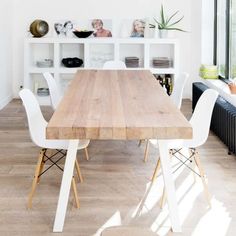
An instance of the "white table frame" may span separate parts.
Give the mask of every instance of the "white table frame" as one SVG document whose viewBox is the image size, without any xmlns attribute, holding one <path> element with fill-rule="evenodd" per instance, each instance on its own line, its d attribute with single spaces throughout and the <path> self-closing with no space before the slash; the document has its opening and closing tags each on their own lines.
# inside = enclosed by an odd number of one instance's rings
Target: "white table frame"
<svg viewBox="0 0 236 236">
<path fill-rule="evenodd" d="M 69 145 L 67 152 L 65 163 L 62 180 L 60 190 L 59 196 L 56 213 L 53 230 L 53 232 L 62 232 L 64 224 L 66 213 L 69 197 L 70 188 L 73 175 L 74 167 L 77 154 L 77 149 L 79 142 L 79 140 L 70 140 Z"/>
<path fill-rule="evenodd" d="M 63 230 L 66 213 L 68 202 L 70 189 L 73 173 L 75 161 L 77 153 L 78 140 L 70 140 L 67 154 L 65 164 L 61 185 L 60 190 L 57 208 L 55 219 L 54 223 L 53 232 L 62 232 Z M 165 141 L 159 140 L 159 146 L 161 162 L 162 171 L 164 179 L 165 187 L 167 195 L 167 200 L 169 208 L 170 216 L 172 227 L 173 232 L 181 232 L 181 227 L 179 219 L 177 203 L 175 190 L 174 181 L 172 176 L 169 155 L 169 151 Z"/>
</svg>

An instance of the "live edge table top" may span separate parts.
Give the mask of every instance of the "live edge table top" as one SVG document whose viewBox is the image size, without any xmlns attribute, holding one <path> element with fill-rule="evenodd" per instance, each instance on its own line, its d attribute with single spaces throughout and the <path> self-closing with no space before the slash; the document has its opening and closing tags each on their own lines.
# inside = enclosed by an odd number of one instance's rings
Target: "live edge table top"
<svg viewBox="0 0 236 236">
<path fill-rule="evenodd" d="M 159 84 L 149 70 L 79 70 L 75 75 L 58 107 L 54 113 L 47 127 L 46 136 L 49 139 L 113 139 L 117 140 L 148 139 L 154 138 L 163 139 L 188 139 L 192 138 L 192 129 L 189 123 L 179 110 L 175 107 L 172 101 Z"/>
</svg>

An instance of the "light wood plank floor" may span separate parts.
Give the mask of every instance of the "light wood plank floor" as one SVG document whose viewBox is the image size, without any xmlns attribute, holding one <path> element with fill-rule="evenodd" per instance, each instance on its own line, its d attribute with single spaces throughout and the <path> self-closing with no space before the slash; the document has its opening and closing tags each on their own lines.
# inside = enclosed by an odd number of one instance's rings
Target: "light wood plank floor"
<svg viewBox="0 0 236 236">
<path fill-rule="evenodd" d="M 144 165 L 143 160 L 144 145 L 137 147 L 138 141 L 92 141 L 89 147 L 90 161 L 86 161 L 83 152 L 77 152 L 84 180 L 83 184 L 78 183 L 78 188 L 81 206 L 80 210 L 74 209 L 72 192 L 70 200 L 63 234 L 53 234 L 52 229 L 62 173 L 58 169 L 54 168 L 44 175 L 37 189 L 33 202 L 33 210 L 26 210 L 27 195 L 30 189 L 39 150 L 31 141 L 28 132 L 25 112 L 19 100 L 13 100 L 7 107 L 0 111 L 0 235 L 6 236 L 19 235 L 30 236 L 48 235 L 83 236 L 98 235 L 106 227 L 114 225 L 125 225 L 149 228 L 161 235 L 181 235 L 185 236 L 194 235 L 201 236 L 210 235 L 219 236 L 228 235 L 232 236 L 236 235 L 236 161 L 235 156 L 227 156 L 227 148 L 211 132 L 207 142 L 199 151 L 209 180 L 209 188 L 212 195 L 212 209 L 208 209 L 202 190 L 201 181 L 197 179 L 197 183 L 193 185 L 193 177 L 187 168 L 182 168 L 175 173 L 179 209 L 183 230 L 183 234 L 175 234 L 170 232 L 170 225 L 167 205 L 162 211 L 159 206 L 159 202 L 162 191 L 163 183 L 161 174 L 153 187 L 149 189 L 151 177 L 156 163 L 158 151 L 154 149 L 150 149 L 150 156 L 148 162 Z M 188 118 L 191 113 L 191 104 L 189 100 L 185 100 L 183 104 L 183 112 Z M 48 120 L 53 111 L 48 107 L 43 107 L 43 112 Z M 177 165 L 175 160 L 172 165 Z"/>
</svg>

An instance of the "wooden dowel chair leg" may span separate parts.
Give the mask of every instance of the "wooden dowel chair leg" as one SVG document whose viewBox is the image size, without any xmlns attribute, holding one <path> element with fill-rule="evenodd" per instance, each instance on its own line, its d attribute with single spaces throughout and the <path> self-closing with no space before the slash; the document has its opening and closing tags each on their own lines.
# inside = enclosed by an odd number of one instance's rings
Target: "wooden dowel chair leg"
<svg viewBox="0 0 236 236">
<path fill-rule="evenodd" d="M 152 178 L 152 182 L 154 182 L 156 180 L 158 172 L 159 172 L 161 166 L 160 163 L 161 165 L 160 159 L 161 158 L 159 158 L 154 172 Z"/>
<path fill-rule="evenodd" d="M 35 171 L 34 178 L 32 183 L 32 187 L 30 192 L 29 195 L 28 199 L 28 203 L 27 205 L 30 210 L 32 207 L 32 202 L 33 196 L 35 192 L 39 177 L 38 177 L 39 175 L 41 166 L 43 159 L 46 149 L 42 149 L 39 154 L 39 156 L 37 164 Z"/>
<path fill-rule="evenodd" d="M 140 139 L 138 145 L 138 147 L 140 147 L 143 141 L 143 140 Z"/>
<path fill-rule="evenodd" d="M 45 162 L 44 158 L 44 154 L 42 160 L 40 167 L 39 174 L 39 176 L 42 172 L 44 167 Z M 41 177 L 42 176 L 38 177 L 37 183 L 39 183 L 41 178 Z M 46 150 L 44 153 L 45 155 Z"/>
<path fill-rule="evenodd" d="M 202 182 L 206 198 L 209 205 L 210 208 L 211 206 L 211 199 L 207 184 L 205 179 L 205 175 L 204 170 L 200 161 L 200 159 L 198 155 L 198 152 L 195 152 L 194 157 L 195 162 L 197 166 L 198 167 Z"/>
<path fill-rule="evenodd" d="M 78 176 L 81 183 L 83 183 L 83 178 L 81 173 L 79 164 L 77 160 L 77 158 L 75 161 L 75 165 Z"/>
<path fill-rule="evenodd" d="M 194 155 L 192 154 L 194 154 L 193 150 L 189 149 L 189 155 L 191 155 L 192 156 L 190 161 L 191 161 L 190 165 L 193 170 L 195 171 L 196 163 L 195 165 Z M 197 180 L 196 178 L 196 174 L 193 172 L 192 171 L 194 182 L 195 184 Z"/>
<path fill-rule="evenodd" d="M 86 148 L 84 149 L 86 158 L 87 162 L 89 160 L 88 149 Z"/>
<path fill-rule="evenodd" d="M 145 164 L 146 163 L 148 158 L 149 150 L 149 148 L 150 144 L 148 139 L 147 141 L 145 150 L 144 159 Z"/>
<path fill-rule="evenodd" d="M 80 205 L 77 191 L 76 184 L 74 176 L 72 178 L 72 185 L 75 201 L 77 209 L 78 207 L 79 209 Z"/>
</svg>

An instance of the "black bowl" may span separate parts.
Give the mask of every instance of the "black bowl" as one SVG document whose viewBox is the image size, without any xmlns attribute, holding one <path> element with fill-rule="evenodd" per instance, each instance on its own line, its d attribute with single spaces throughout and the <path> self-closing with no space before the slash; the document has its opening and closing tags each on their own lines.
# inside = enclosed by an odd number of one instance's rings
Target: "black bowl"
<svg viewBox="0 0 236 236">
<path fill-rule="evenodd" d="M 62 64 L 66 67 L 70 68 L 79 67 L 83 65 L 83 60 L 79 58 L 75 57 L 76 58 L 63 58 L 62 60 Z"/>
<path fill-rule="evenodd" d="M 86 38 L 90 36 L 93 32 L 94 31 L 73 31 L 74 34 L 79 38 Z"/>
</svg>

